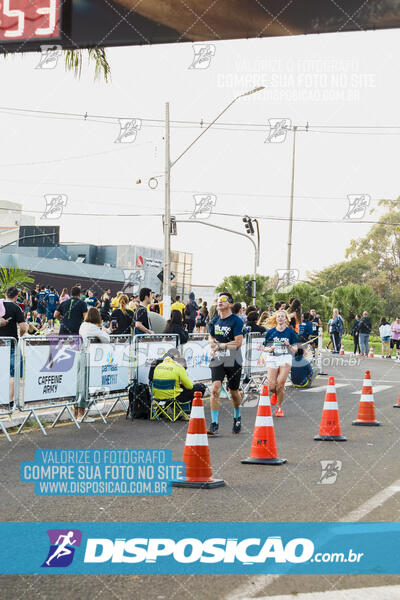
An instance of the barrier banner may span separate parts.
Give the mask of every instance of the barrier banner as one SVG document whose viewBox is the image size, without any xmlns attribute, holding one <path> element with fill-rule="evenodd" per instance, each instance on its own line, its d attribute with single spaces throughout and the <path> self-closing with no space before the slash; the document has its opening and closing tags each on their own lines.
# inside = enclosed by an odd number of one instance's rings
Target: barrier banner
<svg viewBox="0 0 400 600">
<path fill-rule="evenodd" d="M 123 390 L 129 385 L 130 375 L 130 367 L 131 343 L 96 343 L 90 342 L 89 347 L 89 393 L 91 388 L 107 388 L 108 393 Z"/>
<path fill-rule="evenodd" d="M 266 353 L 262 351 L 264 339 L 264 336 L 257 334 L 249 334 L 247 337 L 247 362 L 246 367 L 250 369 L 250 374 L 254 375 L 264 373 L 266 373 L 268 368 L 267 355 Z"/>
<path fill-rule="evenodd" d="M 5 404 L 9 405 L 9 396 L 10 374 L 11 346 L 10 341 L 6 340 L 2 340 L 0 337 L 0 366 L 1 364 L 0 373 L 0 406 Z"/>
<path fill-rule="evenodd" d="M 178 336 L 175 334 L 168 334 L 164 335 L 138 335 L 134 336 L 134 350 L 136 377 L 139 383 L 149 384 L 149 373 L 150 367 L 155 360 L 161 358 L 172 348 L 177 348 L 178 344 Z"/>
<path fill-rule="evenodd" d="M 322 522 L 209 522 L 205 523 L 181 522 L 44 522 L 0 523 L 0 573 L 5 574 L 156 574 L 315 574 L 398 574 L 400 570 L 400 550 L 399 546 L 400 522 L 354 523 Z"/>
<path fill-rule="evenodd" d="M 77 336 L 72 337 L 50 336 L 45 339 L 35 339 L 23 338 L 24 345 L 23 349 L 24 365 L 23 381 L 24 385 L 23 399 L 24 403 L 58 399 L 63 398 L 76 397 L 78 384 L 78 372 L 80 355 L 81 339 Z"/>
<path fill-rule="evenodd" d="M 187 373 L 192 382 L 206 381 L 211 379 L 210 360 L 211 362 L 211 349 L 208 334 L 192 334 L 189 336 L 189 340 L 183 347 L 182 352 L 187 364 Z M 241 348 L 242 360 L 242 364 L 245 364 L 245 359 L 247 351 L 247 336 L 244 336 Z"/>
<path fill-rule="evenodd" d="M 211 371 L 209 366 L 211 358 L 210 354 L 211 350 L 207 335 L 197 334 L 189 335 L 189 340 L 183 347 L 183 357 L 185 358 L 187 365 L 187 373 L 192 382 L 211 380 Z"/>
</svg>

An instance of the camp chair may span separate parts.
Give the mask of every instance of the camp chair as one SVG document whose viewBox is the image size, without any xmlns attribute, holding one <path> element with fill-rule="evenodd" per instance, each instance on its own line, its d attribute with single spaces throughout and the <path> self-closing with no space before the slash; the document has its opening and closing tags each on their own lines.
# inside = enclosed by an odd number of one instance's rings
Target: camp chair
<svg viewBox="0 0 400 600">
<path fill-rule="evenodd" d="M 163 400 L 159 400 L 154 397 L 154 390 L 167 391 L 174 390 L 176 385 L 176 379 L 167 380 L 153 379 L 151 390 L 151 402 L 150 419 L 153 420 L 158 419 L 162 416 L 173 422 L 177 420 L 181 417 L 185 420 L 189 420 L 189 416 L 185 412 L 181 403 L 174 398 Z"/>
</svg>

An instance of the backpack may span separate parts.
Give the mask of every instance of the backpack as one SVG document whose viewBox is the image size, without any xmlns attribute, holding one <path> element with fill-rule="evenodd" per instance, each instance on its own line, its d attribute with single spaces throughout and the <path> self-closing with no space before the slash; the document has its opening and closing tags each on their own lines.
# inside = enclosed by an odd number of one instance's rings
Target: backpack
<svg viewBox="0 0 400 600">
<path fill-rule="evenodd" d="M 149 386 L 142 383 L 138 383 L 135 379 L 128 389 L 129 404 L 126 416 L 126 420 L 130 413 L 131 420 L 136 419 L 150 419 L 151 403 L 151 398 Z"/>
<path fill-rule="evenodd" d="M 186 306 L 184 311 L 185 319 L 186 322 L 190 321 L 195 320 L 197 312 L 198 309 L 196 304 L 189 302 Z"/>
</svg>

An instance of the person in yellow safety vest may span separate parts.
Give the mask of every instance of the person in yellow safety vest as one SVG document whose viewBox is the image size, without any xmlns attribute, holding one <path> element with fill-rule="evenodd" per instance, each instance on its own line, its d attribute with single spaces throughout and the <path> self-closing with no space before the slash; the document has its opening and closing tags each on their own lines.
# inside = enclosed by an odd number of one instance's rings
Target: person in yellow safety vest
<svg viewBox="0 0 400 600">
<path fill-rule="evenodd" d="M 149 377 L 153 392 L 153 397 L 158 401 L 165 401 L 173 399 L 179 402 L 186 413 L 190 413 L 192 400 L 193 400 L 195 391 L 200 391 L 203 395 L 205 391 L 205 386 L 200 383 L 193 384 L 187 374 L 185 369 L 186 365 L 185 359 L 181 358 L 178 350 L 174 348 L 169 350 L 162 361 L 155 368 L 150 370 Z"/>
</svg>

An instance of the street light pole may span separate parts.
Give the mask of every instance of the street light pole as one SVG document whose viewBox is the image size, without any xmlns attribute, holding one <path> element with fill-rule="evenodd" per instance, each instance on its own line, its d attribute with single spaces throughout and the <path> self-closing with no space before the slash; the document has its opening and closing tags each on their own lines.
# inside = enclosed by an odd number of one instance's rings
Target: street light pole
<svg viewBox="0 0 400 600">
<path fill-rule="evenodd" d="M 164 231 L 164 247 L 163 280 L 163 314 L 168 320 L 170 316 L 171 296 L 170 265 L 170 172 L 171 168 L 170 157 L 170 123 L 169 102 L 166 103 L 165 122 L 165 198 Z"/>
<path fill-rule="evenodd" d="M 257 267 L 259 266 L 260 254 L 260 237 L 259 224 L 257 219 L 252 219 L 254 220 L 252 221 L 256 223 L 257 231 L 257 251 L 255 257 L 254 275 L 253 286 L 253 305 L 256 306 L 256 285 Z"/>
<path fill-rule="evenodd" d="M 289 274 L 291 267 L 291 259 L 292 239 L 293 217 L 293 211 L 294 189 L 295 163 L 295 147 L 297 126 L 293 126 L 293 140 L 292 163 L 292 175 L 291 184 L 290 207 L 289 225 L 288 244 L 287 259 L 287 263 L 286 267 L 288 274 L 287 276 L 289 281 Z"/>
<path fill-rule="evenodd" d="M 261 86 L 239 95 L 230 102 L 202 132 L 199 136 L 197 136 L 181 154 L 172 163 L 170 159 L 170 126 L 169 103 L 166 103 L 165 132 L 166 151 L 165 154 L 165 198 L 164 231 L 164 251 L 163 274 L 163 315 L 166 319 L 170 318 L 171 293 L 170 276 L 170 177 L 171 169 L 182 157 L 214 124 L 239 98 L 247 96 L 257 92 L 263 90 L 265 86 Z"/>
</svg>

